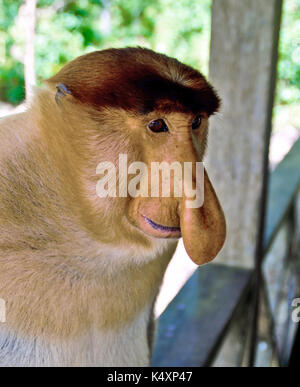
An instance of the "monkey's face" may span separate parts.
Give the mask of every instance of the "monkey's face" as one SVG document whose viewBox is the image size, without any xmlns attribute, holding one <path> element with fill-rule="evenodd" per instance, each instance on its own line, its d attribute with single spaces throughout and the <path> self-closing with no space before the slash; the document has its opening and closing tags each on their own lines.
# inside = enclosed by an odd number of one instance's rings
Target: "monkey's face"
<svg viewBox="0 0 300 387">
<path fill-rule="evenodd" d="M 178 112 L 167 113 L 162 111 L 154 111 L 142 117 L 129 118 L 125 121 L 128 131 L 132 133 L 135 144 L 133 148 L 140 149 L 139 159 L 147 166 L 141 179 L 139 188 L 141 195 L 137 198 L 130 200 L 128 211 L 128 217 L 130 221 L 148 235 L 158 238 L 179 238 L 182 232 L 181 211 L 183 205 L 185 192 L 184 185 L 184 179 L 189 179 L 185 174 L 185 168 L 190 164 L 193 168 L 190 178 L 192 183 L 196 185 L 195 167 L 196 163 L 202 161 L 207 141 L 208 117 L 204 112 L 194 116 L 193 114 Z M 204 184 L 200 180 L 198 184 Z"/>
<path fill-rule="evenodd" d="M 206 172 L 197 174 L 197 162 L 201 172 L 203 165 L 199 165 L 202 160 L 206 149 L 208 129 L 208 116 L 206 112 L 200 112 L 196 114 L 177 111 L 170 113 L 157 110 L 145 116 L 133 118 L 129 116 L 124 121 L 127 130 L 132 137 L 133 147 L 140 150 L 138 160 L 143 162 L 147 167 L 139 185 L 140 196 L 129 200 L 125 211 L 129 222 L 150 237 L 168 239 L 183 237 L 185 247 L 192 260 L 198 264 L 206 263 L 215 257 L 224 243 L 225 233 L 225 223 L 223 214 Z M 186 184 L 190 184 L 195 190 L 194 204 L 191 208 L 191 197 L 187 197 Z M 201 198 L 197 198 L 197 189 Z M 204 194 L 204 206 L 201 201 Z"/>
<path fill-rule="evenodd" d="M 212 88 L 199 73 L 169 58 L 141 49 L 129 49 L 101 52 L 96 57 L 87 55 L 74 61 L 51 80 L 58 88 L 58 105 L 64 105 L 64 111 L 72 128 L 72 148 L 77 150 L 80 174 L 79 179 L 83 214 L 82 219 L 86 226 L 101 242 L 139 249 L 150 249 L 162 242 L 182 237 L 187 251 L 192 260 L 198 264 L 206 263 L 215 257 L 224 243 L 226 230 L 223 212 L 205 170 L 198 174 L 206 148 L 209 116 L 218 108 L 219 101 Z M 88 75 L 94 71 L 96 81 L 93 89 Z M 196 197 L 200 191 L 204 197 L 204 204 Z M 95 69 L 95 64 L 102 69 L 102 76 Z M 191 190 L 196 194 L 194 199 L 190 196 Z M 120 59 L 125 63 L 120 67 Z M 85 62 L 85 72 L 81 69 Z"/>
</svg>

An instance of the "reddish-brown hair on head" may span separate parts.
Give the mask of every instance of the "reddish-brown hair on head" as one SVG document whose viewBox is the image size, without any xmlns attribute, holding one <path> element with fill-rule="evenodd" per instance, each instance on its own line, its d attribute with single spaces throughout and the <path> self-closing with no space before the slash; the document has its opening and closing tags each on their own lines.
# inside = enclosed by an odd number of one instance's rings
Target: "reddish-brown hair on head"
<svg viewBox="0 0 300 387">
<path fill-rule="evenodd" d="M 118 107 L 128 111 L 134 111 L 144 114 L 148 113 L 158 108 L 165 111 L 204 112 L 211 115 L 219 109 L 220 100 L 213 88 L 198 71 L 171 58 L 144 48 L 125 48 L 121 49 L 110 49 L 94 52 L 80 57 L 71 62 L 47 82 L 57 84 L 64 84 L 76 99 L 82 103 L 91 105 L 97 109 L 104 107 Z"/>
</svg>

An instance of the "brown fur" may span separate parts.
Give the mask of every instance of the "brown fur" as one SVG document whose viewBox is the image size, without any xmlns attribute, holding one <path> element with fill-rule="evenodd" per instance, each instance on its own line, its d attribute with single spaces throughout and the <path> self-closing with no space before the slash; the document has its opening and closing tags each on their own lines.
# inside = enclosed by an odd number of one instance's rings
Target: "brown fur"
<svg viewBox="0 0 300 387">
<path fill-rule="evenodd" d="M 199 72 L 181 63 L 174 59 L 147 49 L 139 48 L 127 48 L 123 49 L 110 49 L 91 53 L 78 58 L 63 68 L 59 73 L 48 81 L 55 84 L 64 83 L 76 99 L 81 102 L 93 106 L 97 109 L 105 107 L 115 107 L 144 114 L 158 109 L 166 112 L 175 111 L 191 112 L 195 114 L 201 111 L 205 111 L 210 115 L 218 111 L 220 100 L 211 86 Z"/>
<path fill-rule="evenodd" d="M 146 252 L 134 243 L 134 234 L 127 240 L 108 222 L 99 222 L 95 231 L 89 204 L 85 202 L 79 182 L 76 178 L 80 166 L 77 159 L 81 149 L 74 151 L 71 144 L 61 131 L 64 127 L 64 122 L 59 122 L 57 108 L 51 98 L 43 100 L 49 92 L 41 92 L 36 98 L 34 106 L 40 106 L 46 110 L 50 120 L 44 120 L 42 111 L 34 108 L 23 114 L 4 120 L 0 134 L 2 142 L 0 176 L 1 185 L 0 202 L 1 215 L 0 222 L 0 296 L 7 301 L 7 320 L 10 327 L 23 334 L 30 335 L 44 334 L 55 338 L 70 337 L 87 330 L 93 322 L 100 329 L 122 325 L 131 320 L 147 303 L 151 302 L 153 289 L 160 285 L 162 276 L 172 252 L 159 255 L 155 261 L 137 263 L 126 260 L 122 262 L 122 255 L 152 255 L 153 245 L 144 242 Z M 102 262 L 113 252 L 118 257 L 115 262 Z M 100 235 L 99 228 L 105 245 L 99 244 L 96 237 Z M 114 240 L 115 250 L 109 243 Z M 135 299 L 134 303 L 127 302 Z"/>
</svg>

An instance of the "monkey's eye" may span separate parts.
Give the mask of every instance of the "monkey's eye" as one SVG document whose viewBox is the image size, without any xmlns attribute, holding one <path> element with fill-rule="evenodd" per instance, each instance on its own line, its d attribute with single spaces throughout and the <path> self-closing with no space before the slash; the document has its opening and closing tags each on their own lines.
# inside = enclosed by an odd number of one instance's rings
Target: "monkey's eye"
<svg viewBox="0 0 300 387">
<path fill-rule="evenodd" d="M 169 130 L 164 120 L 162 119 L 158 119 L 153 121 L 148 124 L 148 128 L 153 132 L 159 133 L 160 132 L 167 132 Z"/>
<path fill-rule="evenodd" d="M 197 116 L 194 120 L 192 124 L 192 129 L 195 130 L 197 129 L 201 126 L 202 122 L 202 116 Z"/>
</svg>

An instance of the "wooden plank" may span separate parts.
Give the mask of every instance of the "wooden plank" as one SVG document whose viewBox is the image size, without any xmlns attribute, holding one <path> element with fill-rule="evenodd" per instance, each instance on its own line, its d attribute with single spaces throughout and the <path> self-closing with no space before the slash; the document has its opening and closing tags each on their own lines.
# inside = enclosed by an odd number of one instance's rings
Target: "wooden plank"
<svg viewBox="0 0 300 387">
<path fill-rule="evenodd" d="M 237 310 L 239 303 L 243 298 L 250 283 L 252 271 L 247 269 L 228 267 L 224 265 L 208 265 L 197 270 L 159 319 L 158 330 L 152 365 L 164 367 L 173 366 L 191 367 L 196 366 L 205 366 L 212 360 L 223 336 Z"/>
<path fill-rule="evenodd" d="M 300 140 L 298 140 L 283 161 L 282 161 L 271 175 L 269 186 L 269 191 L 267 209 L 267 216 L 265 237 L 264 244 L 265 250 L 268 250 L 276 234 L 284 220 L 299 190 L 300 186 Z"/>
<path fill-rule="evenodd" d="M 221 338 L 232 317 L 231 313 L 236 309 L 249 281 L 250 271 L 232 267 L 226 267 L 222 265 L 210 265 L 199 269 L 197 271 L 170 305 L 160 319 L 158 332 L 157 343 L 154 354 L 153 364 L 158 366 L 199 365 L 207 364 L 219 344 Z M 265 243 L 266 247 L 270 244 L 282 224 L 289 209 L 298 192 L 300 183 L 300 139 L 271 175 L 270 182 L 267 217 L 267 227 Z M 218 319 L 221 312 L 222 318 Z M 188 306 L 187 310 L 184 305 Z"/>
<path fill-rule="evenodd" d="M 246 300 L 240 306 L 236 318 L 232 322 L 224 340 L 221 345 L 216 357 L 213 362 L 210 366 L 216 368 L 223 368 L 242 367 L 247 364 L 249 349 L 250 342 L 249 325 L 249 319 L 250 321 L 252 311 L 251 306 L 251 300 L 250 298 Z"/>
<path fill-rule="evenodd" d="M 249 1 L 233 0 L 214 0 L 213 5 L 211 53 L 210 64 L 210 80 L 218 91 L 223 101 L 222 114 L 212 119 L 207 161 L 207 169 L 224 209 L 228 226 L 228 235 L 226 245 L 218 258 L 218 262 L 245 267 L 254 267 L 262 226 L 267 169 L 268 149 L 270 133 L 276 74 L 276 62 L 282 0 L 253 0 Z"/>
<path fill-rule="evenodd" d="M 207 168 L 225 211 L 228 227 L 228 236 L 226 245 L 219 257 L 218 262 L 246 268 L 228 267 L 218 264 L 199 269 L 187 283 L 160 318 L 158 330 L 157 344 L 154 351 L 153 366 L 204 366 L 210 364 L 247 291 L 253 277 L 253 268 L 256 262 L 258 269 L 262 250 L 268 167 L 268 149 L 270 136 L 276 74 L 276 69 L 282 0 L 253 0 L 249 1 L 231 0 L 214 0 L 210 70 L 210 78 L 223 100 L 222 114 L 213 119 L 207 161 Z"/>
<path fill-rule="evenodd" d="M 299 370 L 300 364 L 300 326 L 298 326 L 298 328 L 294 344 L 292 352 L 290 359 L 289 366 L 291 368 L 298 368 Z"/>
</svg>

